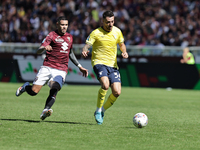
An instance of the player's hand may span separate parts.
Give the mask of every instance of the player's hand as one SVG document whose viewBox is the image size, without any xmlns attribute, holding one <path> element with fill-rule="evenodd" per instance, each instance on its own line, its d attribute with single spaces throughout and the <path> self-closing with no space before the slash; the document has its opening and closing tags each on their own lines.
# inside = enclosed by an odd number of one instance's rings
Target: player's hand
<svg viewBox="0 0 200 150">
<path fill-rule="evenodd" d="M 183 58 L 182 60 L 181 58 L 180 63 L 185 63 Z"/>
<path fill-rule="evenodd" d="M 45 48 L 45 50 L 50 51 L 52 51 L 53 50 L 51 46 L 49 45 L 48 44 Z"/>
<path fill-rule="evenodd" d="M 125 52 L 121 54 L 123 58 L 128 58 L 128 54 L 129 53 Z"/>
<path fill-rule="evenodd" d="M 82 51 L 82 55 L 85 59 L 88 55 L 89 51 Z"/>
<path fill-rule="evenodd" d="M 79 69 L 82 73 L 84 77 L 87 77 L 88 75 L 88 70 L 82 67 L 79 68 Z"/>
</svg>

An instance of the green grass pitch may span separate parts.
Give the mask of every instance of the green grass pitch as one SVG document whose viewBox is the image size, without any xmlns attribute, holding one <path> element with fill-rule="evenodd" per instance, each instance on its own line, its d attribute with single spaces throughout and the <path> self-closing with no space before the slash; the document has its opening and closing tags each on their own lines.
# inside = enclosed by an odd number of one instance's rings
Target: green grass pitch
<svg viewBox="0 0 200 150">
<path fill-rule="evenodd" d="M 37 96 L 32 97 L 25 93 L 18 97 L 15 96 L 16 89 L 22 84 L 18 83 L 4 83 L 0 82 L 0 150 L 81 150 L 137 150 L 195 150 L 200 149 L 200 91 L 196 90 L 187 90 L 173 89 L 169 91 L 165 89 L 153 88 L 142 88 L 122 87 L 122 93 L 114 105 L 106 111 L 103 125 L 97 125 L 93 115 L 96 108 L 96 102 L 97 92 L 100 86 L 94 86 L 84 85 L 80 86 L 74 85 L 65 85 L 58 94 L 55 103 L 52 108 L 54 110 L 53 115 L 40 122 L 39 117 L 43 109 L 46 98 L 49 92 L 48 86 L 44 86 Z M 143 112 L 149 117 L 149 124 L 144 128 L 140 129 L 135 127 L 132 122 L 133 116 L 139 112 Z M 109 89 L 107 96 L 111 92 Z"/>
</svg>

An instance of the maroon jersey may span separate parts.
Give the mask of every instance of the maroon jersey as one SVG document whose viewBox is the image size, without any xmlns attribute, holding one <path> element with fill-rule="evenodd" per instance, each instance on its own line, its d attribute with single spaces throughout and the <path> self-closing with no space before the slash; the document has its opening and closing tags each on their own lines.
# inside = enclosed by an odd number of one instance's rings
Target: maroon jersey
<svg viewBox="0 0 200 150">
<path fill-rule="evenodd" d="M 49 33 L 43 41 L 41 45 L 42 46 L 47 47 L 45 46 L 49 45 L 51 46 L 53 50 L 51 51 L 46 51 L 46 56 L 44 60 L 43 65 L 46 66 L 60 70 L 66 71 L 67 73 L 68 67 L 69 55 L 70 51 L 72 48 L 73 38 L 71 34 L 67 33 L 64 35 L 62 35 L 62 36 L 57 33 L 57 31 L 53 31 Z"/>
</svg>

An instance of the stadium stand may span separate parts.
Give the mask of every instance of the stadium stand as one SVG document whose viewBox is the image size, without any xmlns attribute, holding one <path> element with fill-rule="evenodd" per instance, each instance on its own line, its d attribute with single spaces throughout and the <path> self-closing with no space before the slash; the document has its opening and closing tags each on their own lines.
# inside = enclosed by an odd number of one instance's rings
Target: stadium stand
<svg viewBox="0 0 200 150">
<path fill-rule="evenodd" d="M 200 46 L 200 42 L 199 38 L 200 34 L 200 2 L 196 0 L 120 0 L 47 0 L 1 0 L 0 7 L 0 42 L 40 43 L 43 39 L 51 30 L 55 29 L 55 23 L 57 16 L 64 15 L 68 17 L 70 22 L 68 30 L 74 37 L 74 44 L 83 44 L 91 31 L 99 26 L 101 21 L 100 17 L 104 11 L 109 9 L 113 11 L 116 17 L 115 23 L 122 31 L 125 39 L 126 45 L 133 45 L 160 46 L 158 47 L 167 46 L 178 46 L 182 47 L 191 46 Z"/>
</svg>

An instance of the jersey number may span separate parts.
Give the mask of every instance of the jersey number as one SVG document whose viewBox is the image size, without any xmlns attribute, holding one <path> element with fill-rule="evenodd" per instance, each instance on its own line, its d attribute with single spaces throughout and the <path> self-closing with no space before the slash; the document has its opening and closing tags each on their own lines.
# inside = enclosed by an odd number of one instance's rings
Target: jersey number
<svg viewBox="0 0 200 150">
<path fill-rule="evenodd" d="M 116 72 L 114 72 L 115 78 L 120 78 L 120 74 L 119 74 Z"/>
</svg>

